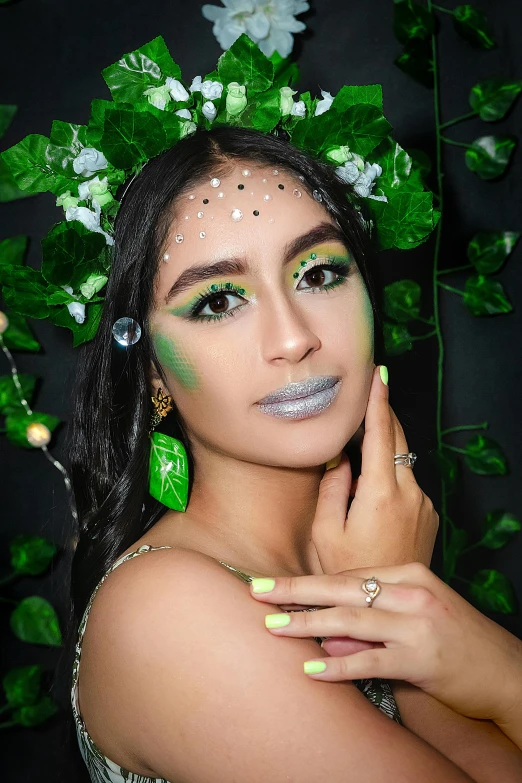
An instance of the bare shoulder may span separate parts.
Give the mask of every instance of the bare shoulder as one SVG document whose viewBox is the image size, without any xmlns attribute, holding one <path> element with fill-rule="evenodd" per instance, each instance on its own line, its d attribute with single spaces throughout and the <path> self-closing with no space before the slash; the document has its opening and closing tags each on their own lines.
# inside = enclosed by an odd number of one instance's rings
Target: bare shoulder
<svg viewBox="0 0 522 783">
<path fill-rule="evenodd" d="M 140 774 L 193 783 L 214 783 L 267 778 L 273 783 L 291 780 L 307 783 L 321 779 L 341 783 L 352 777 L 363 783 L 380 780 L 468 783 L 472 779 L 420 738 L 389 719 L 365 698 L 351 682 L 331 683 L 313 680 L 302 673 L 304 660 L 326 656 L 315 640 L 273 636 L 265 629 L 264 616 L 279 609 L 256 601 L 250 595 L 250 587 L 207 555 L 187 549 L 175 548 L 150 552 L 121 564 L 102 585 L 94 601 L 86 628 L 80 673 L 80 702 L 82 714 L 92 739 L 109 758 Z"/>
</svg>

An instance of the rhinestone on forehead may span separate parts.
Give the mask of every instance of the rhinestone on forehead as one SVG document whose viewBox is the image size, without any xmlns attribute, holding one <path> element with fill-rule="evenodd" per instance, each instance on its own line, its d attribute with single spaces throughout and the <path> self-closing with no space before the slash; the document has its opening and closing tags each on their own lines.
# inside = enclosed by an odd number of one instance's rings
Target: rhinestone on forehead
<svg viewBox="0 0 522 783">
<path fill-rule="evenodd" d="M 317 190 L 313 190 L 313 198 L 318 202 L 322 202 L 322 197 L 321 193 Z"/>
<path fill-rule="evenodd" d="M 206 234 L 204 231 L 202 231 L 199 233 L 199 237 L 201 238 L 205 238 Z"/>
<path fill-rule="evenodd" d="M 188 197 L 189 200 L 193 200 L 195 199 L 195 195 L 194 194 L 190 194 Z"/>
<path fill-rule="evenodd" d="M 277 175 L 279 174 L 279 170 L 278 169 L 274 169 L 272 172 L 273 175 Z"/>
<path fill-rule="evenodd" d="M 221 199 L 224 198 L 224 194 L 225 195 L 223 191 L 219 191 L 221 192 L 218 192 L 217 197 Z"/>
<path fill-rule="evenodd" d="M 165 253 L 163 256 L 163 260 L 166 261 L 168 261 L 170 259 L 170 255 L 169 253 Z"/>
<path fill-rule="evenodd" d="M 202 211 L 198 211 L 197 216 L 198 218 L 202 218 L 204 216 L 204 212 Z"/>
<path fill-rule="evenodd" d="M 263 198 L 266 201 L 272 200 L 270 199 L 272 198 L 270 194 L 265 194 Z"/>
<path fill-rule="evenodd" d="M 218 188 L 221 183 L 220 179 L 216 177 L 210 180 L 210 186 L 214 188 Z"/>
<path fill-rule="evenodd" d="M 243 214 L 241 210 L 236 208 L 232 210 L 231 215 L 232 220 L 236 222 L 240 221 L 243 217 Z"/>
<path fill-rule="evenodd" d="M 175 240 L 178 244 L 182 242 L 184 238 L 182 234 L 176 234 L 175 236 Z"/>
<path fill-rule="evenodd" d="M 294 189 L 293 191 L 293 195 L 298 198 L 301 198 L 302 194 L 298 189 Z"/>
<path fill-rule="evenodd" d="M 251 171 L 248 169 L 243 169 L 242 171 L 242 175 L 245 177 L 247 177 L 251 176 Z"/>
</svg>

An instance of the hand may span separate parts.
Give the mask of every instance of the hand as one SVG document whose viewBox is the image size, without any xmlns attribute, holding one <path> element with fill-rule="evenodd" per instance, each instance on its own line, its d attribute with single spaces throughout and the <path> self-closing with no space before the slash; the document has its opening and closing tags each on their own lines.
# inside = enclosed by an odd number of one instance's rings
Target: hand
<svg viewBox="0 0 522 783">
<path fill-rule="evenodd" d="M 381 381 L 378 366 L 374 371 L 365 420 L 365 431 L 362 443 L 362 464 L 352 503 L 347 513 L 352 477 L 350 461 L 344 452 L 338 466 L 326 471 L 321 481 L 315 518 L 312 527 L 312 538 L 323 573 L 334 574 L 352 568 L 403 564 L 417 560 L 429 567 L 439 523 L 439 518 L 429 497 L 421 490 L 410 467 L 394 464 L 394 454 L 410 452 L 401 424 L 388 402 L 389 387 Z"/>
<path fill-rule="evenodd" d="M 403 680 L 412 683 L 462 715 L 478 719 L 491 719 L 501 725 L 522 699 L 522 642 L 476 609 L 420 562 L 397 566 L 354 570 L 334 575 L 311 575 L 275 578 L 275 587 L 271 592 L 255 593 L 251 584 L 251 595 L 257 600 L 284 606 L 290 604 L 328 607 L 314 612 L 289 612 L 290 624 L 269 631 L 275 635 L 298 637 L 329 637 L 322 645 L 329 657 L 319 659 L 327 665 L 324 672 L 308 676 L 332 682 L 376 677 Z M 378 578 L 381 589 L 369 611 L 361 581 L 371 576 Z"/>
</svg>

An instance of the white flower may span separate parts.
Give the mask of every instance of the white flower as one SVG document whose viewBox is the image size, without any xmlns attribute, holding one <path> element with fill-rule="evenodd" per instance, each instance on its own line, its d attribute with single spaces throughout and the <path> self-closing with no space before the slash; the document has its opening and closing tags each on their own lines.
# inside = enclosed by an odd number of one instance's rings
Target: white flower
<svg viewBox="0 0 522 783">
<path fill-rule="evenodd" d="M 371 198 L 382 201 L 387 201 L 387 196 L 372 196 L 371 191 L 375 184 L 375 179 L 382 174 L 382 168 L 378 163 L 371 164 L 364 162 L 360 155 L 350 153 L 353 159 L 344 163 L 344 165 L 336 168 L 336 172 L 340 179 L 347 183 L 352 184 L 356 193 L 362 197 Z"/>
<path fill-rule="evenodd" d="M 280 88 L 280 110 L 282 115 L 285 116 L 291 113 L 293 106 L 294 102 L 292 96 L 298 91 L 292 90 L 289 86 L 285 86 Z"/>
<path fill-rule="evenodd" d="M 185 119 L 190 120 L 192 119 L 192 115 L 188 109 L 180 109 L 175 112 L 175 114 Z"/>
<path fill-rule="evenodd" d="M 222 0 L 224 8 L 208 4 L 203 5 L 202 12 L 204 17 L 214 22 L 213 32 L 222 48 L 226 51 L 242 33 L 246 33 L 256 43 L 264 54 L 269 57 L 277 50 L 282 57 L 287 57 L 293 49 L 293 33 L 300 32 L 306 28 L 305 24 L 294 18 L 309 9 L 309 3 L 304 0 Z"/>
<path fill-rule="evenodd" d="M 306 106 L 305 101 L 301 100 L 295 102 L 292 107 L 291 114 L 300 117 L 304 117 L 306 113 Z"/>
<path fill-rule="evenodd" d="M 75 320 L 76 322 L 80 324 L 84 323 L 85 319 L 85 304 L 77 302 L 73 302 L 66 305 L 70 314 Z M 61 287 L 67 292 L 73 296 L 73 290 L 71 286 L 65 285 Z"/>
<path fill-rule="evenodd" d="M 234 81 L 229 83 L 227 87 L 226 106 L 227 111 L 230 115 L 234 116 L 242 112 L 247 105 L 246 86 Z"/>
<path fill-rule="evenodd" d="M 327 154 L 327 157 L 331 160 L 338 163 L 342 166 L 346 161 L 352 160 L 352 154 L 349 149 L 349 146 L 345 145 L 331 149 Z"/>
<path fill-rule="evenodd" d="M 107 168 L 108 163 L 102 152 L 100 152 L 94 148 L 89 148 L 85 147 L 82 151 L 72 162 L 74 171 L 82 176 L 87 177 L 96 171 Z"/>
<path fill-rule="evenodd" d="M 165 86 L 169 89 L 171 97 L 176 101 L 186 101 L 190 97 L 188 92 L 180 81 L 171 77 L 167 77 L 165 84 Z"/>
<path fill-rule="evenodd" d="M 169 89 L 165 85 L 157 87 L 150 87 L 143 92 L 143 95 L 147 96 L 148 102 L 160 110 L 164 110 L 167 104 L 171 99 L 171 95 Z"/>
<path fill-rule="evenodd" d="M 203 104 L 202 109 L 203 114 L 208 121 L 213 121 L 215 118 L 217 113 L 217 109 L 212 101 L 208 100 Z"/>
<path fill-rule="evenodd" d="M 184 138 L 184 137 L 193 133 L 197 130 L 197 124 L 191 121 L 187 121 L 182 124 L 181 134 L 180 138 Z"/>
<path fill-rule="evenodd" d="M 214 100 L 222 96 L 221 95 L 223 90 L 223 84 L 218 81 L 206 80 L 202 82 L 202 76 L 195 76 L 189 89 L 191 93 L 195 91 L 201 91 L 203 97 L 209 100 Z"/>
<path fill-rule="evenodd" d="M 87 181 L 79 184 L 78 188 L 79 198 L 81 200 L 87 200 L 91 198 L 101 206 L 105 205 L 113 200 L 112 194 L 109 192 L 108 185 L 108 180 L 107 176 L 100 180 L 99 175 Z M 69 204 L 66 206 L 75 206 L 77 205 Z"/>
<path fill-rule="evenodd" d="M 66 221 L 77 220 L 83 224 L 90 231 L 98 233 L 102 233 L 105 236 L 107 245 L 113 245 L 114 241 L 112 237 L 103 230 L 100 225 L 100 215 L 101 209 L 99 204 L 95 201 L 93 201 L 94 211 L 89 210 L 87 207 L 69 207 L 65 213 Z"/>
<path fill-rule="evenodd" d="M 329 109 L 333 101 L 333 96 L 327 91 L 323 91 L 321 88 L 321 93 L 324 98 L 317 103 L 314 115 L 315 116 L 321 115 Z"/>
<path fill-rule="evenodd" d="M 79 198 L 73 197 L 70 190 L 68 190 L 57 197 L 56 202 L 56 206 L 60 207 L 61 205 L 65 209 L 72 206 L 75 207 L 78 205 Z"/>
</svg>

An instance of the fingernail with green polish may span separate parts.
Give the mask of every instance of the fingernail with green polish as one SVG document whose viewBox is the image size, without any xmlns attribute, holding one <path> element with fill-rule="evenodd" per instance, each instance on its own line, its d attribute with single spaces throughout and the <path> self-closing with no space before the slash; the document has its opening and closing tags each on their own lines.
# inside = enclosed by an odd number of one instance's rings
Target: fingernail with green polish
<svg viewBox="0 0 522 783">
<path fill-rule="evenodd" d="M 251 580 L 252 589 L 254 593 L 263 593 L 268 592 L 274 589 L 275 585 L 275 580 L 266 578 L 255 578 Z"/>
<path fill-rule="evenodd" d="M 326 668 L 326 664 L 321 661 L 305 661 L 304 664 L 304 674 L 314 674 L 323 672 Z"/>
<path fill-rule="evenodd" d="M 268 628 L 278 628 L 283 627 L 289 624 L 291 619 L 288 614 L 270 614 L 265 616 L 265 626 Z"/>
<path fill-rule="evenodd" d="M 388 370 L 386 366 L 381 364 L 380 369 L 380 375 L 382 382 L 386 385 L 388 385 Z"/>
</svg>

